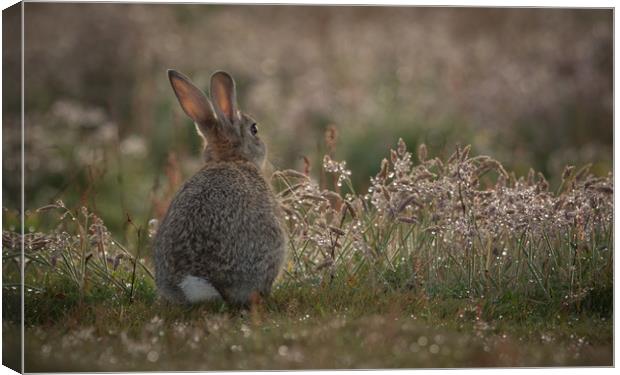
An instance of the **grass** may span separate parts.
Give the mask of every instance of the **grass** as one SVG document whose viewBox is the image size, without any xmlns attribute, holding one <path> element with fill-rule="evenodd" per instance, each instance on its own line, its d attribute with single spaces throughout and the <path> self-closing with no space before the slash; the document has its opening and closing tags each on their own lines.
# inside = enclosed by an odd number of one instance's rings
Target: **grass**
<svg viewBox="0 0 620 375">
<path fill-rule="evenodd" d="M 488 299 L 429 299 L 410 292 L 379 293 L 371 290 L 335 290 L 326 285 L 313 288 L 300 284 L 297 288 L 277 289 L 269 302 L 248 312 L 230 311 L 224 306 L 215 305 L 186 308 L 161 304 L 148 297 L 131 303 L 109 303 L 104 299 L 63 307 L 64 314 L 54 317 L 48 317 L 26 329 L 26 371 L 87 371 L 270 369 L 438 367 L 503 366 L 612 365 L 612 337 L 610 317 L 596 314 L 549 310 L 527 300 L 495 301 Z M 46 295 L 40 302 L 50 299 Z"/>
<path fill-rule="evenodd" d="M 591 176 L 587 168 L 565 168 L 561 185 L 551 191 L 545 177 L 532 171 L 519 179 L 489 156 L 469 156 L 470 148 L 459 148 L 445 161 L 429 158 L 425 145 L 418 146 L 416 162 L 401 140 L 362 194 L 354 190 L 347 164 L 325 156 L 320 186 L 304 173 L 292 170 L 276 171 L 272 176 L 289 231 L 289 256 L 271 298 L 245 312 L 216 303 L 186 307 L 168 305 L 157 299 L 150 267 L 150 239 L 157 228 L 157 219 L 140 224 L 128 216 L 122 245 L 90 208 L 69 209 L 60 201 L 31 212 L 28 221 L 57 223 L 45 232 L 34 229 L 24 237 L 27 258 L 25 279 L 26 371 L 100 371 L 427 367 L 613 365 L 612 298 L 613 292 L 612 179 Z M 6 229 L 3 233 L 3 299 L 5 348 L 15 348 L 19 320 L 18 259 L 21 238 Z M 5 358 L 16 360 L 16 353 L 5 352 Z"/>
</svg>

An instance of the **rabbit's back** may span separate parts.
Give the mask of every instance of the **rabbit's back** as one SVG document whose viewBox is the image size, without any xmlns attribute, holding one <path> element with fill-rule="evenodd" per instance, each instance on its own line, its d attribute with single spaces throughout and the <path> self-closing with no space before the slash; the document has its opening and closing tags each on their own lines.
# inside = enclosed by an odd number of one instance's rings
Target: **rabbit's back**
<svg viewBox="0 0 620 375">
<path fill-rule="evenodd" d="M 209 164 L 185 183 L 174 198 L 160 226 L 155 241 L 156 275 L 158 285 L 164 296 L 174 300 L 187 300 L 187 295 L 183 295 L 180 285 L 191 277 L 207 280 L 226 300 L 237 303 L 246 303 L 252 292 L 268 293 L 284 258 L 285 235 L 280 223 L 277 203 L 271 190 L 255 165 L 247 162 L 221 162 Z"/>
</svg>

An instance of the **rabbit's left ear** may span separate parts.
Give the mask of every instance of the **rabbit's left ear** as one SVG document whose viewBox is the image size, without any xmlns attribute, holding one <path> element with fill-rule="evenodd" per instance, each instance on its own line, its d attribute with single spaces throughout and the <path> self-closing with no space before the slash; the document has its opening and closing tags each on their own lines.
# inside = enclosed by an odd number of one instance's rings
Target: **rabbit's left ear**
<svg viewBox="0 0 620 375">
<path fill-rule="evenodd" d="M 211 97 L 217 114 L 220 119 L 226 119 L 232 125 L 239 116 L 236 99 L 236 89 L 234 79 L 227 73 L 223 71 L 216 71 L 211 78 Z"/>
<path fill-rule="evenodd" d="M 178 72 L 170 69 L 168 75 L 173 90 L 179 101 L 184 111 L 199 127 L 204 135 L 208 128 L 213 126 L 216 122 L 214 112 L 212 106 L 203 92 L 190 81 L 189 78 Z"/>
</svg>

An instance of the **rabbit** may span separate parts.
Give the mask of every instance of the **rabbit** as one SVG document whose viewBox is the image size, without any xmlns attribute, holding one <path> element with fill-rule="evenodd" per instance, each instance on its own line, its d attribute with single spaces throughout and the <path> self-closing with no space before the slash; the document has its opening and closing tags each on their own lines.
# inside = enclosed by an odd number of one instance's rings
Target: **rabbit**
<svg viewBox="0 0 620 375">
<path fill-rule="evenodd" d="M 205 163 L 201 170 L 185 182 L 173 198 L 154 238 L 154 254 L 156 283 L 160 296 L 171 303 L 188 304 L 221 299 L 232 305 L 247 306 L 268 295 L 285 259 L 286 234 L 279 205 L 270 186 L 261 173 L 266 155 L 266 147 L 259 135 L 256 121 L 237 109 L 235 81 L 227 72 L 217 71 L 211 76 L 210 89 L 211 100 L 184 75 L 174 70 L 168 70 L 168 76 L 174 92 L 184 112 L 193 120 L 204 143 L 203 155 Z"/>
</svg>

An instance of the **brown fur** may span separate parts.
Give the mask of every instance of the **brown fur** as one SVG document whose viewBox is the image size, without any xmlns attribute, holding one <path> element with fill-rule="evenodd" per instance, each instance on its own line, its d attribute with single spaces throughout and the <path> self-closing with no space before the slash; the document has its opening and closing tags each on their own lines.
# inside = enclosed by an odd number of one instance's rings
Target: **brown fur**
<svg viewBox="0 0 620 375">
<path fill-rule="evenodd" d="M 227 302 L 247 306 L 257 294 L 267 296 L 283 262 L 285 254 L 286 234 L 281 221 L 280 209 L 273 193 L 261 172 L 265 157 L 266 148 L 255 131 L 255 123 L 252 118 L 236 110 L 235 87 L 233 78 L 222 72 L 215 73 L 212 78 L 212 87 L 218 87 L 217 99 L 214 106 L 184 75 L 171 71 L 169 75 L 172 85 L 184 111 L 194 120 L 200 133 L 206 140 L 204 155 L 206 165 L 182 186 L 171 203 L 155 238 L 156 281 L 161 296 L 172 302 L 179 303 L 189 302 L 179 285 L 189 275 L 208 281 Z"/>
</svg>

